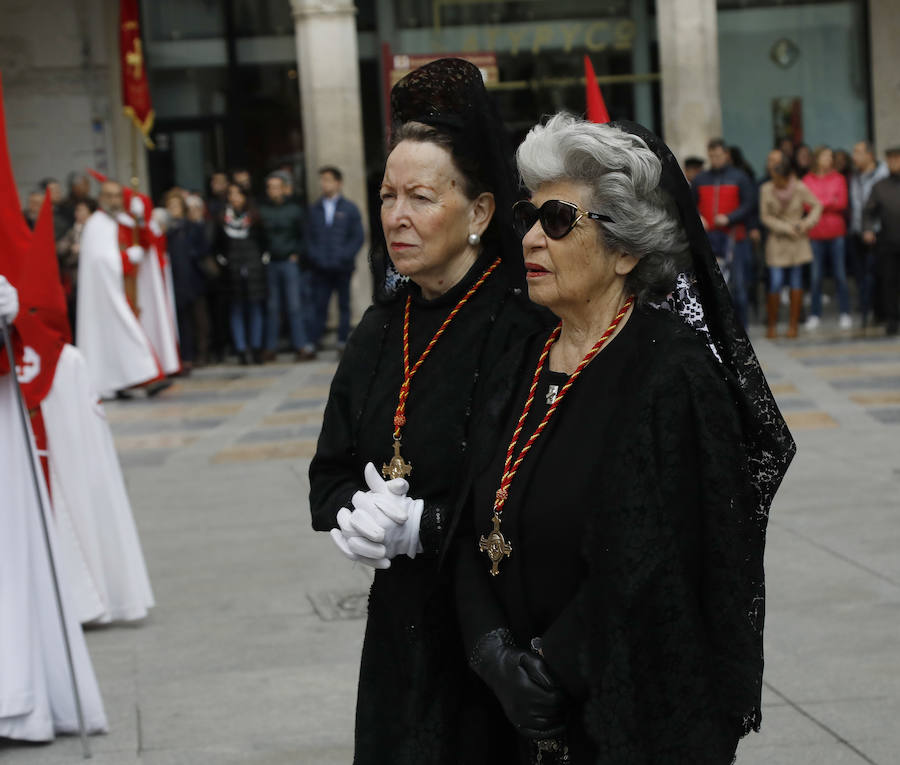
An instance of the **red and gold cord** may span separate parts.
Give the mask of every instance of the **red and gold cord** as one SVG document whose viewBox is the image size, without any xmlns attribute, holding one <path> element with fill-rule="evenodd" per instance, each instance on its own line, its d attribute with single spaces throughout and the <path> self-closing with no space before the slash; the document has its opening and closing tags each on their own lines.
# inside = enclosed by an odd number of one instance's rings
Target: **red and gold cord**
<svg viewBox="0 0 900 765">
<path fill-rule="evenodd" d="M 545 415 L 514 461 L 513 454 L 527 416 L 533 403 L 540 376 L 545 365 L 551 348 L 560 335 L 562 324 L 558 324 L 547 340 L 541 353 L 524 408 L 515 428 L 505 457 L 504 470 L 500 486 L 496 493 L 493 510 L 495 515 L 500 516 L 508 496 L 509 487 L 525 456 L 540 435 L 579 375 L 594 358 L 614 332 L 633 304 L 634 297 L 630 296 L 603 335 L 585 356 L 556 396 Z"/>
<path fill-rule="evenodd" d="M 405 412 L 406 402 L 409 394 L 412 377 L 417 372 L 453 319 L 462 308 L 484 283 L 494 270 L 499 266 L 501 260 L 499 256 L 486 270 L 476 283 L 470 288 L 451 311 L 436 332 L 413 367 L 410 367 L 409 333 L 410 323 L 411 297 L 407 296 L 404 316 L 403 341 L 404 380 L 400 388 L 399 397 L 394 419 L 394 439 L 399 440 L 401 436 L 401 429 L 406 423 Z"/>
</svg>

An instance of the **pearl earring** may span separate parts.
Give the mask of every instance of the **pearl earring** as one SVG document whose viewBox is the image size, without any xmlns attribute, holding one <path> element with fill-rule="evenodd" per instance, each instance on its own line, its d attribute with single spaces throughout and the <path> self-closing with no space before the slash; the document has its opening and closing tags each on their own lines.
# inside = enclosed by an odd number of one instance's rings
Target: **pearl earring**
<svg viewBox="0 0 900 765">
<path fill-rule="evenodd" d="M 476 246 L 480 243 L 481 239 L 480 235 L 476 233 L 470 233 L 467 238 L 468 244 L 472 246 Z"/>
</svg>

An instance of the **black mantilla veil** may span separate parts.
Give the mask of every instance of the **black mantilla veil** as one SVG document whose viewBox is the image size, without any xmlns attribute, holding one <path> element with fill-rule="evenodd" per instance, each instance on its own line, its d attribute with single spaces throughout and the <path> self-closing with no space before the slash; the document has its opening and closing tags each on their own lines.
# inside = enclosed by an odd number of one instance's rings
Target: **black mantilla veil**
<svg viewBox="0 0 900 765">
<path fill-rule="evenodd" d="M 662 163 L 660 187 L 670 195 L 676 206 L 689 243 L 693 271 L 680 275 L 678 288 L 668 300 L 669 304 L 686 322 L 702 332 L 735 383 L 734 398 L 740 412 L 745 434 L 744 448 L 753 496 L 752 518 L 746 527 L 749 538 L 744 540 L 761 555 L 772 500 L 796 451 L 796 446 L 771 392 L 753 348 L 735 313 L 728 289 L 720 272 L 698 214 L 689 186 L 675 157 L 665 143 L 641 125 L 628 121 L 614 121 L 609 125 L 641 138 Z M 759 698 L 762 679 L 761 637 L 764 618 L 764 583 L 758 575 L 747 576 L 749 591 L 740 594 L 738 599 L 747 609 L 747 624 L 756 636 L 760 651 L 759 662 L 733 678 L 734 686 L 727 691 L 737 707 L 743 709 L 743 734 L 760 727 Z"/>
<path fill-rule="evenodd" d="M 753 473 L 756 487 L 760 495 L 760 518 L 764 524 L 771 502 L 796 450 L 796 446 L 771 392 L 751 343 L 734 310 L 730 294 L 717 265 L 686 179 L 676 159 L 666 144 L 642 125 L 625 120 L 608 123 L 612 126 L 641 138 L 662 162 L 660 185 L 674 201 L 689 243 L 693 273 L 687 275 L 693 283 L 693 291 L 701 304 L 709 335 L 719 359 L 735 377 L 743 397 L 739 402 L 753 439 L 750 454 L 754 462 Z"/>
<path fill-rule="evenodd" d="M 392 88 L 390 101 L 392 134 L 406 123 L 415 122 L 430 126 L 451 139 L 453 157 L 464 173 L 473 175 L 477 185 L 494 194 L 495 213 L 482 239 L 485 250 L 495 256 L 500 254 L 506 266 L 523 269 L 521 262 L 521 243 L 515 236 L 512 225 L 512 206 L 516 199 L 517 175 L 510 143 L 495 101 L 486 90 L 481 72 L 474 64 L 460 58 L 443 58 L 431 62 L 407 74 Z M 385 246 L 383 232 L 374 232 L 370 258 L 373 277 L 373 297 L 376 302 L 389 301 L 397 295 L 403 280 L 396 271 Z"/>
</svg>

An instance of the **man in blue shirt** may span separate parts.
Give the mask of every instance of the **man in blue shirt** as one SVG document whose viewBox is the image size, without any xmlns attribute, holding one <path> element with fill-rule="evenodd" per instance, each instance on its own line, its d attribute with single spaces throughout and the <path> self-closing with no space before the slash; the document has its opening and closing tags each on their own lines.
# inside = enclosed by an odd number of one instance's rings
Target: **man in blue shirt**
<svg viewBox="0 0 900 765">
<path fill-rule="evenodd" d="M 324 331 L 328 308 L 332 293 L 337 292 L 339 309 L 338 350 L 342 351 L 349 334 L 350 324 L 350 281 L 355 265 L 356 256 L 364 241 L 364 234 L 359 210 L 357 206 L 342 196 L 342 173 L 337 167 L 327 166 L 320 169 L 319 177 L 322 196 L 309 209 L 307 232 L 308 253 L 314 300 L 314 314 L 310 322 L 312 342 L 318 345 Z"/>
</svg>

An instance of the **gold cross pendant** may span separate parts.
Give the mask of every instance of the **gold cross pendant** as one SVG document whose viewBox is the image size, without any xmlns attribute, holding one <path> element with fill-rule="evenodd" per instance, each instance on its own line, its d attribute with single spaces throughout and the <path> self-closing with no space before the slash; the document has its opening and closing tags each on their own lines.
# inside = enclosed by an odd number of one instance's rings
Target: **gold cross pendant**
<svg viewBox="0 0 900 765">
<path fill-rule="evenodd" d="M 511 543 L 507 542 L 500 530 L 501 518 L 499 514 L 495 513 L 492 518 L 493 530 L 486 536 L 481 536 L 478 544 L 479 550 L 486 553 L 493 564 L 490 571 L 491 576 L 497 576 L 499 573 L 499 564 L 504 556 L 509 557 L 512 551 L 512 547 Z"/>
<path fill-rule="evenodd" d="M 383 463 L 382 472 L 383 477 L 387 480 L 398 478 L 404 478 L 410 474 L 412 470 L 412 465 L 404 460 L 400 454 L 401 443 L 400 439 L 395 439 L 393 445 L 394 451 L 394 455 L 388 463 Z"/>
</svg>

